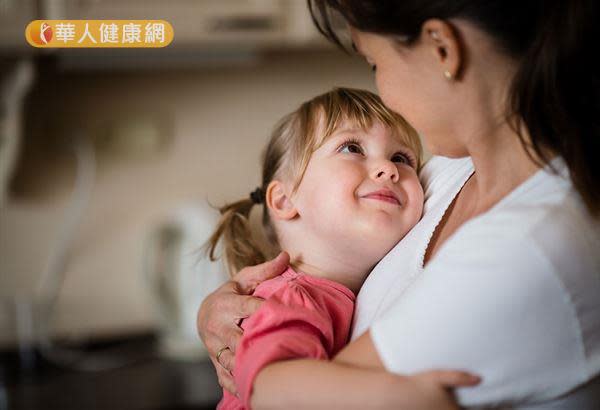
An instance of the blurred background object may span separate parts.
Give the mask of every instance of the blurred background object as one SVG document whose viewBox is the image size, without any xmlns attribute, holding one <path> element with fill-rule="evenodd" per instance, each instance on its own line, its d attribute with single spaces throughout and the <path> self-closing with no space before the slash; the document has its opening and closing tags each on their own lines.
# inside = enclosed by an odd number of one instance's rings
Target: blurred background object
<svg viewBox="0 0 600 410">
<path fill-rule="evenodd" d="M 222 263 L 210 261 L 202 246 L 210 236 L 219 219 L 219 212 L 206 204 L 187 204 L 176 209 L 154 228 L 149 236 L 145 254 L 145 269 L 149 289 L 154 299 L 154 304 L 159 320 L 159 349 L 162 354 L 175 359 L 189 359 L 208 358 L 208 352 L 198 340 L 196 326 L 196 314 L 201 301 L 210 293 L 230 278 Z"/>
<path fill-rule="evenodd" d="M 4 202 L 10 177 L 13 171 L 17 157 L 22 132 L 21 128 L 22 118 L 23 100 L 33 84 L 33 65 L 30 59 L 7 58 L 0 60 L 0 205 Z"/>
<path fill-rule="evenodd" d="M 209 364 L 202 356 L 202 344 L 195 334 L 195 312 L 203 295 L 224 279 L 222 268 L 195 259 L 207 232 L 213 229 L 217 214 L 207 203 L 218 206 L 247 196 L 260 180 L 259 157 L 275 123 L 300 103 L 337 85 L 375 90 L 367 64 L 330 46 L 314 29 L 303 0 L 0 0 L 0 352 L 9 352 L 22 368 L 32 369 L 28 377 L 44 374 L 43 385 L 72 386 L 73 403 L 33 388 L 29 383 L 13 385 L 13 401 L 27 409 L 54 403 L 61 408 L 94 408 L 119 407 L 120 402 L 136 403 L 135 408 L 166 408 L 175 396 L 187 403 L 214 403 L 221 394 Z M 24 28 L 33 19 L 165 19 L 173 25 L 176 40 L 165 49 L 72 49 L 56 50 L 32 49 L 25 41 Z M 73 376 L 38 370 L 40 350 L 26 340 L 44 340 L 59 353 L 54 359 L 92 369 L 114 368 L 131 363 L 146 367 L 122 367 L 110 376 Z M 108 356 L 99 354 L 98 346 L 114 346 L 117 340 L 133 341 L 132 347 Z M 3 402 L 3 380 L 16 380 L 4 366 L 0 370 L 0 410 Z M 177 387 L 164 387 L 162 373 L 176 372 Z M 189 361 L 139 362 L 154 354 L 154 346 L 159 356 Z M 96 395 L 94 388 L 118 392 L 113 402 Z M 113 382 L 121 378 L 139 387 L 117 390 Z M 137 389 L 157 392 L 143 400 Z M 198 385 L 211 391 L 195 392 Z M 211 376 L 203 380 L 198 372 Z"/>
</svg>

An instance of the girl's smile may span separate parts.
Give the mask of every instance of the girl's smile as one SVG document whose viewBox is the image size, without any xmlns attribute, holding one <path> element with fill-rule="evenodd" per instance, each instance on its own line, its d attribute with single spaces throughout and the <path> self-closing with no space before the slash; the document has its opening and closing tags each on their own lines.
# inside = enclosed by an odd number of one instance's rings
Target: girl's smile
<svg viewBox="0 0 600 410">
<path fill-rule="evenodd" d="M 361 198 L 378 200 L 393 204 L 398 206 L 402 206 L 402 204 L 395 193 L 390 190 L 386 189 L 382 189 L 377 191 L 372 192 L 361 197 Z"/>
</svg>

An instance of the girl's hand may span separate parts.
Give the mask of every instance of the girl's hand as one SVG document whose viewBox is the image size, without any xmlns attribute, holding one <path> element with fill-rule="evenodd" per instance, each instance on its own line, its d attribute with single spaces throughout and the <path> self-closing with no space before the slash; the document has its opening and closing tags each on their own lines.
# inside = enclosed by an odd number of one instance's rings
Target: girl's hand
<svg viewBox="0 0 600 410">
<path fill-rule="evenodd" d="M 443 409 L 454 410 L 460 408 L 453 394 L 453 389 L 459 387 L 470 387 L 479 384 L 481 380 L 479 377 L 463 371 L 441 370 L 433 370 L 420 373 L 407 377 L 405 382 L 408 384 L 404 390 L 404 396 L 401 401 L 406 400 L 406 408 L 415 409 Z"/>
<path fill-rule="evenodd" d="M 262 299 L 251 296 L 257 285 L 266 280 L 283 273 L 289 264 L 289 255 L 283 251 L 274 259 L 259 265 L 244 268 L 229 281 L 205 298 L 199 309 L 197 316 L 197 326 L 198 332 L 208 351 L 217 373 L 220 385 L 233 394 L 237 393 L 231 374 L 233 368 L 236 346 L 243 332 L 239 325 L 240 321 L 249 316 L 257 310 L 262 303 Z M 215 356 L 221 351 L 218 362 Z"/>
</svg>

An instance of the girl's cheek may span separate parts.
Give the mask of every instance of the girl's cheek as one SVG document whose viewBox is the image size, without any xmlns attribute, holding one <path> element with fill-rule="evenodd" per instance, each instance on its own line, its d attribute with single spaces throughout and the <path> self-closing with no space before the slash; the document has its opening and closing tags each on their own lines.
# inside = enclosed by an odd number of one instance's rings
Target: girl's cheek
<svg viewBox="0 0 600 410">
<path fill-rule="evenodd" d="M 424 192 L 422 187 L 417 178 L 417 181 L 415 185 L 415 195 L 416 207 L 418 208 L 419 212 L 419 218 L 422 214 L 424 202 Z"/>
</svg>

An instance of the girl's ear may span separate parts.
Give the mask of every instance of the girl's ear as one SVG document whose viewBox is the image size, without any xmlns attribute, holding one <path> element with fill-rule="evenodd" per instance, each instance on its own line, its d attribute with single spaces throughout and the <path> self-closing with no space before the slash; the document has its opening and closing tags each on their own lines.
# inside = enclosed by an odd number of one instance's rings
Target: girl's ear
<svg viewBox="0 0 600 410">
<path fill-rule="evenodd" d="M 268 185 L 265 195 L 265 204 L 270 210 L 273 217 L 282 220 L 290 220 L 294 218 L 298 215 L 298 211 L 295 207 L 290 198 L 291 194 L 288 190 L 288 186 L 281 181 L 273 180 Z"/>
</svg>

